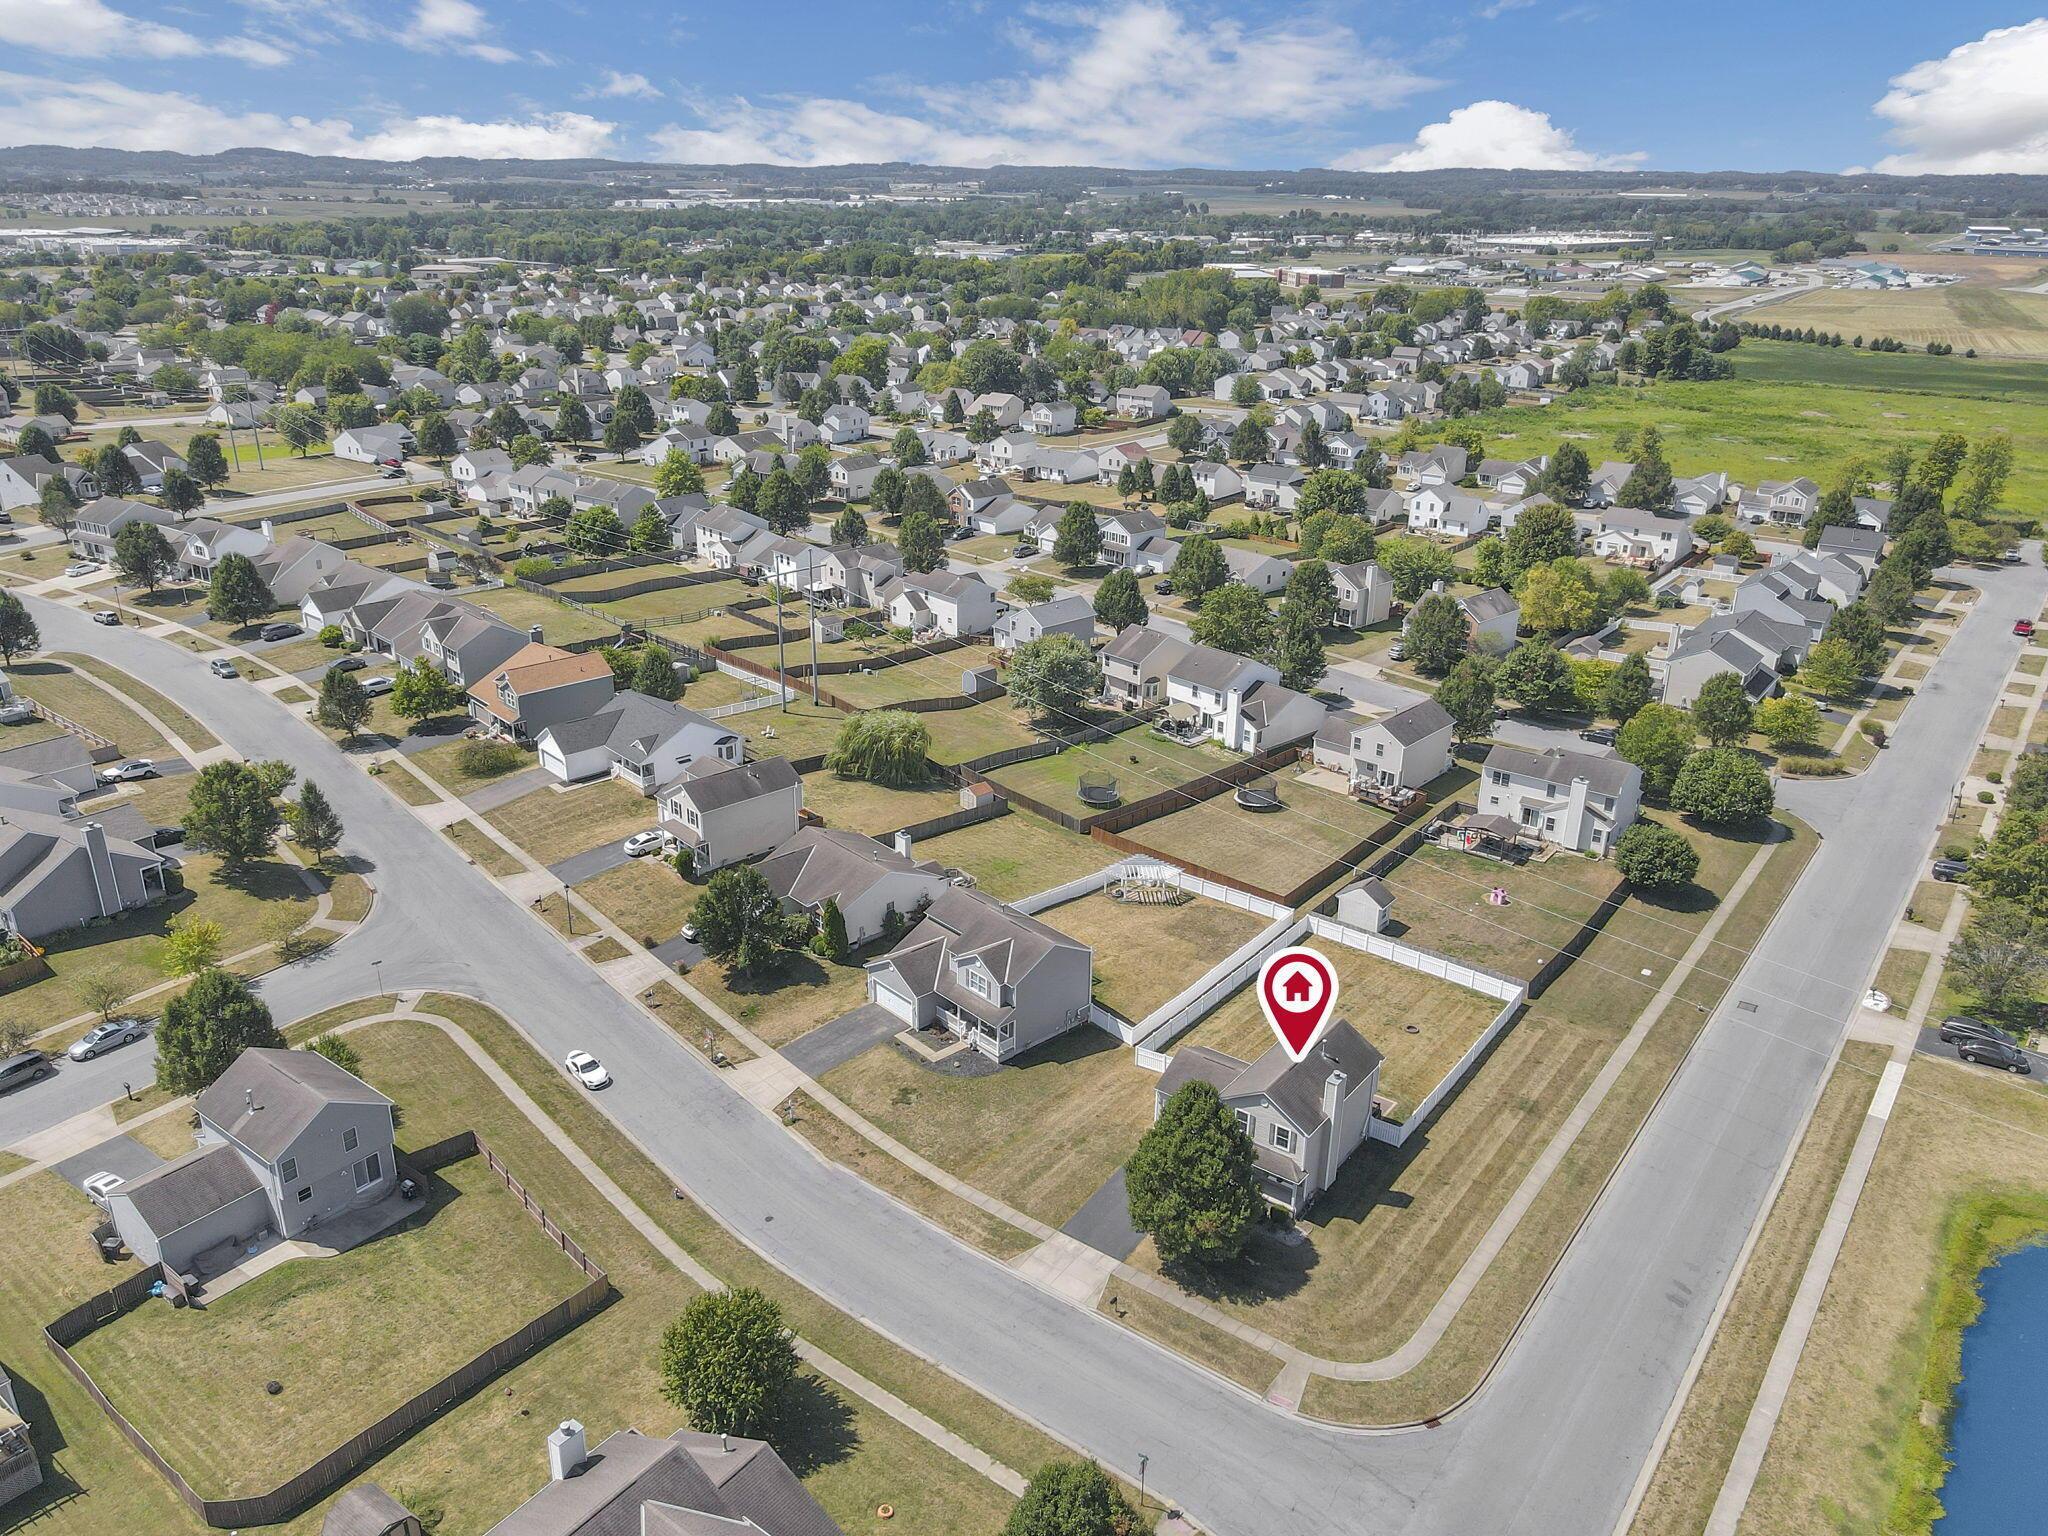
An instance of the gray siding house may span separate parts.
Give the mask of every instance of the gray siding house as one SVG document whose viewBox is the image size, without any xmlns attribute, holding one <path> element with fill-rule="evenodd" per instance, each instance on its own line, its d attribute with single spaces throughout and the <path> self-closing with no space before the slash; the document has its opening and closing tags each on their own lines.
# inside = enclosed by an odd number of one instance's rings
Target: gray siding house
<svg viewBox="0 0 2048 1536">
<path fill-rule="evenodd" d="M 696 873 L 701 874 L 765 853 L 787 841 L 797 831 L 802 800 L 802 781 L 786 758 L 778 757 L 747 763 L 705 758 L 692 763 L 661 793 L 660 828 L 692 853 Z"/>
<path fill-rule="evenodd" d="M 915 1028 L 938 1023 L 994 1061 L 1008 1060 L 1090 1019 L 1092 987 L 1092 949 L 976 890 L 949 886 L 927 909 L 923 919 L 892 952 L 867 964 L 868 999 Z"/>
</svg>

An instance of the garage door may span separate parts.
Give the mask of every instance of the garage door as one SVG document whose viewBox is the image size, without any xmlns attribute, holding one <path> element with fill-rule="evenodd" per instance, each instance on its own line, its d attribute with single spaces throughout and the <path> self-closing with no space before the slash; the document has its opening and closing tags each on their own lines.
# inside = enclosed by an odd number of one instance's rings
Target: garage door
<svg viewBox="0 0 2048 1536">
<path fill-rule="evenodd" d="M 872 1001 L 906 1024 L 914 1026 L 917 1021 L 915 1000 L 893 990 L 879 981 L 871 979 Z"/>
</svg>

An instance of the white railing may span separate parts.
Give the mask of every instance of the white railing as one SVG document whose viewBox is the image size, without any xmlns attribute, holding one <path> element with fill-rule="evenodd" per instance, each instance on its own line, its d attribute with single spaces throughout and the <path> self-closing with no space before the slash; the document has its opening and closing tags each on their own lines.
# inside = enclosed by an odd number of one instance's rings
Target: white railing
<svg viewBox="0 0 2048 1536">
<path fill-rule="evenodd" d="M 1525 1001 L 1519 997 L 1504 1005 L 1459 1060 L 1398 1124 L 1375 1117 L 1370 1123 L 1369 1134 L 1371 1139 L 1399 1146 L 1426 1121 L 1443 1100 L 1458 1085 L 1496 1038 L 1521 1011 Z"/>
<path fill-rule="evenodd" d="M 1438 978 L 1503 1001 L 1521 1001 L 1527 992 L 1525 983 L 1386 936 L 1361 929 L 1312 913 L 1308 921 L 1309 930 L 1318 937 L 1326 938 L 1421 973 Z"/>
</svg>

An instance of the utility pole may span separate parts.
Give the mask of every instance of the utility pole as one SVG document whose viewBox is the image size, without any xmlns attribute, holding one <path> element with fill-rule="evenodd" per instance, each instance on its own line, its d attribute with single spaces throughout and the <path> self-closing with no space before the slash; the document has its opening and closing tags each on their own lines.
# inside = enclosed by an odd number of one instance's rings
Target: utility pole
<svg viewBox="0 0 2048 1536">
<path fill-rule="evenodd" d="M 807 614 L 810 630 L 811 668 L 810 680 L 811 684 L 811 700 L 815 708 L 820 702 L 817 645 L 818 618 L 815 596 L 807 604 Z"/>
<path fill-rule="evenodd" d="M 778 664 L 777 669 L 780 698 L 780 711 L 786 714 L 788 709 L 789 695 L 786 671 L 786 645 L 783 618 L 783 590 L 780 581 L 774 583 L 776 598 L 776 616 Z"/>
</svg>

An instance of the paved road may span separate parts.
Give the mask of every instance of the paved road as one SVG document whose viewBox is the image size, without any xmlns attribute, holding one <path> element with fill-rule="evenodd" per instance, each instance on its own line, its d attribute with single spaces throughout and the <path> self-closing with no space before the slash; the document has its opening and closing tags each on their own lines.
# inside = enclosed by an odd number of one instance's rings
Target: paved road
<svg viewBox="0 0 2048 1536">
<path fill-rule="evenodd" d="M 384 479 L 381 473 L 365 465 L 363 475 L 325 482 L 245 495 L 213 496 L 204 505 L 201 512 L 227 518 L 234 518 L 251 511 L 325 500 L 341 500 L 354 496 L 415 486 L 439 485 L 444 479 L 442 472 L 424 464 L 408 463 L 404 481 Z"/>
<path fill-rule="evenodd" d="M 1926 1025 L 1919 1030 L 1914 1049 L 1919 1053 L 1952 1061 L 1962 1061 L 1956 1045 L 1941 1039 L 1938 1025 Z M 2048 1053 L 2027 1050 L 2026 1054 L 2031 1064 L 2031 1076 L 2048 1076 Z M 1975 1070 L 1989 1072 L 2001 1071 L 2002 1069 L 1979 1063 Z"/>
<path fill-rule="evenodd" d="M 782 1266 L 840 1305 L 1127 1473 L 1148 1455 L 1151 1481 L 1215 1533 L 1604 1533 L 1614 1521 L 1821 1070 L 1923 861 L 1923 839 L 1896 830 L 1929 826 L 1962 771 L 2016 648 L 2005 610 L 2038 611 L 2048 575 L 2032 565 L 1971 576 L 1991 592 L 1948 647 L 1902 723 L 1915 747 L 1888 752 L 1855 784 L 1787 786 L 1786 802 L 1835 830 L 1652 1119 L 1507 1361 L 1472 1406 L 1438 1431 L 1366 1438 L 1299 1424 L 954 1242 L 842 1170 L 826 1168 L 547 935 L 427 828 L 332 745 L 253 691 L 212 688 L 201 659 L 126 630 L 96 630 L 76 611 L 32 603 L 51 644 L 92 647 L 140 673 L 249 755 L 288 756 L 327 790 L 381 894 L 369 922 L 320 958 L 264 979 L 264 996 L 287 1019 L 375 989 L 374 956 L 390 986 L 451 988 L 484 997 L 509 1015 L 551 1060 L 578 1045 L 608 1061 L 619 1082 L 598 1102 L 695 1193 Z M 0 1102 L 0 1146 L 87 1105 L 96 1062 Z M 108 1061 L 133 1074 L 142 1057 L 120 1052 Z"/>
</svg>

